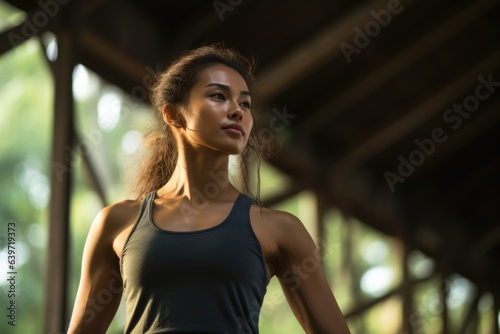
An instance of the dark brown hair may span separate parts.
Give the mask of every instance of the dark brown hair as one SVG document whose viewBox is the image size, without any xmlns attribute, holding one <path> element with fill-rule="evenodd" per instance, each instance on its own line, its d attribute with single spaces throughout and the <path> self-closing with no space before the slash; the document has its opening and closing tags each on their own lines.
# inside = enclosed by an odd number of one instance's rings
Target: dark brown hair
<svg viewBox="0 0 500 334">
<path fill-rule="evenodd" d="M 255 67 L 254 59 L 246 58 L 235 50 L 219 44 L 212 44 L 203 46 L 188 52 L 176 60 L 163 72 L 157 76 L 150 92 L 150 98 L 153 110 L 158 117 L 158 124 L 162 126 L 150 135 L 147 142 L 151 151 L 149 158 L 138 176 L 135 189 L 140 199 L 150 192 L 161 188 L 170 178 L 175 168 L 178 155 L 178 151 L 174 137 L 169 126 L 162 119 L 162 108 L 167 104 L 178 107 L 187 107 L 190 91 L 197 81 L 201 71 L 215 64 L 223 64 L 236 70 L 244 79 L 252 95 L 254 80 L 253 72 Z M 259 137 L 254 116 L 254 123 L 247 146 L 240 155 L 240 175 L 243 192 L 260 202 L 260 180 L 259 171 L 261 159 L 265 157 L 267 149 Z M 255 193 L 249 179 L 254 165 L 256 167 L 257 181 Z M 256 103 L 252 103 L 252 113 L 254 115 Z M 178 115 L 180 120 L 184 121 L 182 115 Z"/>
</svg>

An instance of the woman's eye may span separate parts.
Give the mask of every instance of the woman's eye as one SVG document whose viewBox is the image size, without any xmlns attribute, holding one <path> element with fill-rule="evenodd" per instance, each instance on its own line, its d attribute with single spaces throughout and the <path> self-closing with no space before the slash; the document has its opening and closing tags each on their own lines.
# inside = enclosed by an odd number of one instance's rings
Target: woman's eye
<svg viewBox="0 0 500 334">
<path fill-rule="evenodd" d="M 241 104 L 244 108 L 248 109 L 252 108 L 251 107 L 250 103 L 246 102 L 242 102 Z"/>
<path fill-rule="evenodd" d="M 219 93 L 214 93 L 216 94 L 213 94 L 210 96 L 218 99 L 223 100 L 225 99 L 223 94 Z"/>
</svg>

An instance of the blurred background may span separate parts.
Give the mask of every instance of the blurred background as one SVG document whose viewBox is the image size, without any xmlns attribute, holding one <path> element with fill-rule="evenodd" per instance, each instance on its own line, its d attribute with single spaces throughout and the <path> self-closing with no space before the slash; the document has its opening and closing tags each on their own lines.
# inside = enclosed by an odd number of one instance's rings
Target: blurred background
<svg viewBox="0 0 500 334">
<path fill-rule="evenodd" d="M 0 178 L 2 193 L 0 204 L 0 310 L 9 306 L 8 226 L 16 226 L 16 323 L 12 326 L 2 310 L 0 333 L 62 333 L 68 324 L 79 280 L 82 250 L 92 219 L 103 206 L 130 197 L 131 181 L 145 151 L 143 137 L 156 123 L 146 100 L 150 79 L 182 52 L 208 42 L 223 42 L 257 58 L 257 86 L 262 107 L 260 136 L 275 146 L 275 154 L 261 168 L 261 193 L 264 204 L 293 213 L 302 220 L 320 248 L 327 278 L 353 333 L 482 333 L 499 333 L 500 312 L 500 224 L 500 154 L 500 2 L 484 0 L 458 1 L 302 1 L 222 0 L 218 1 L 11 0 L 0 2 Z M 276 278 L 269 285 L 260 320 L 261 333 L 303 333 L 284 298 Z M 107 333 L 121 333 L 124 327 L 123 304 Z"/>
</svg>

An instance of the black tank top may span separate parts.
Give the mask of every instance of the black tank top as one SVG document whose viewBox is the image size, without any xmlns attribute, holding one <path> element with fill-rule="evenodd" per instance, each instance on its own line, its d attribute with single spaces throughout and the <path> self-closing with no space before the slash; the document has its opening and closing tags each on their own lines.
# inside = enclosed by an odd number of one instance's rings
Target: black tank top
<svg viewBox="0 0 500 334">
<path fill-rule="evenodd" d="M 126 311 L 125 333 L 220 333 L 229 334 L 258 333 L 259 316 L 268 280 L 265 262 L 260 245 L 251 226 L 249 213 L 253 200 L 243 194 L 239 195 L 226 219 L 218 225 L 203 230 L 186 232 L 166 231 L 155 226 L 152 219 L 153 205 L 156 192 L 151 192 L 144 198 L 137 220 L 130 233 L 124 246 L 121 263 Z"/>
</svg>

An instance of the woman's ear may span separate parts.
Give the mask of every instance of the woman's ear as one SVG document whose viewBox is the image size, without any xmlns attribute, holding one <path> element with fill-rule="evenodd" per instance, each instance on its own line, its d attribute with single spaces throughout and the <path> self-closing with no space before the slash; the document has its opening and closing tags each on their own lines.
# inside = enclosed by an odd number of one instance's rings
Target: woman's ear
<svg viewBox="0 0 500 334">
<path fill-rule="evenodd" d="M 163 108 L 162 109 L 162 113 L 163 119 L 165 122 L 167 124 L 178 128 L 182 126 L 182 124 L 178 116 L 177 108 L 169 104 L 165 104 Z"/>
</svg>

